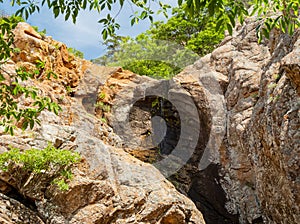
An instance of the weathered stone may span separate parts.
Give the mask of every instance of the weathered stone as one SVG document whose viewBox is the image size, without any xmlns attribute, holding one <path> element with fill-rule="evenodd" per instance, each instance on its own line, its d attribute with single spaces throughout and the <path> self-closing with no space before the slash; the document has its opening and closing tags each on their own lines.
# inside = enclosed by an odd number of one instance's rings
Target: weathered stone
<svg viewBox="0 0 300 224">
<path fill-rule="evenodd" d="M 169 114 L 175 114 L 176 110 L 171 107 L 161 107 L 157 113 L 150 109 L 157 99 L 148 95 L 156 88 L 157 97 L 171 92 L 177 88 L 185 90 L 184 95 L 191 97 L 198 110 L 201 130 L 198 143 L 190 160 L 171 179 L 179 191 L 191 197 L 203 213 L 207 223 L 237 223 L 237 215 L 240 223 L 296 223 L 299 218 L 299 136 L 299 40 L 299 31 L 291 37 L 273 32 L 271 40 L 258 44 L 255 29 L 257 24 L 250 19 L 246 21 L 246 25 L 237 29 L 232 37 L 227 37 L 216 50 L 187 68 L 173 79 L 176 84 L 165 85 L 164 89 L 159 88 L 163 82 L 137 76 L 127 71 L 120 71 L 112 75 L 101 89 L 107 96 L 103 99 L 97 98 L 114 109 L 110 111 L 98 110 L 98 115 L 106 118 L 128 147 L 131 154 L 144 161 L 155 163 L 164 158 L 158 155 L 153 143 L 164 142 L 171 137 L 172 143 L 168 145 L 159 144 L 159 150 L 169 156 L 180 138 L 183 129 L 178 125 L 171 131 L 162 127 L 170 127 L 166 121 L 156 120 L 160 123 L 159 138 L 155 139 L 155 123 L 152 119 L 158 112 L 164 119 L 173 117 L 162 111 L 167 110 Z M 208 167 L 201 168 L 201 162 L 203 158 L 210 158 Z M 129 118 L 127 125 L 131 130 L 120 128 L 118 121 L 125 122 Z M 210 148 L 210 156 L 206 157 L 206 148 Z M 194 118 L 196 114 L 188 114 L 189 118 Z M 185 103 L 186 111 L 189 111 L 189 105 Z M 226 105 L 222 104 L 223 93 Z M 176 95 L 178 102 L 182 98 Z"/>
<path fill-rule="evenodd" d="M 40 113 L 41 125 L 28 132 L 17 131 L 15 137 L 0 134 L 0 152 L 8 151 L 10 145 L 25 150 L 31 147 L 44 148 L 50 140 L 56 147 L 78 151 L 86 159 L 73 168 L 74 178 L 69 182 L 70 190 L 63 192 L 53 185 L 44 185 L 51 177 L 19 172 L 20 166 L 13 167 L 10 173 L 1 172 L 0 191 L 8 196 L 17 191 L 14 197 L 20 201 L 35 202 L 35 207 L 31 214 L 32 203 L 22 205 L 16 214 L 17 220 L 21 220 L 20 209 L 34 219 L 46 223 L 204 223 L 202 216 L 195 206 L 186 196 L 190 197 L 204 216 L 206 223 L 296 223 L 299 219 L 299 198 L 300 184 L 299 180 L 300 132 L 299 30 L 292 37 L 273 30 L 270 40 L 258 44 L 255 29 L 258 23 L 248 19 L 245 26 L 238 26 L 232 37 L 227 36 L 217 49 L 184 70 L 171 80 L 156 80 L 116 68 L 99 67 L 70 55 L 66 46 L 47 37 L 42 37 L 25 23 L 20 23 L 16 30 L 16 45 L 21 51 L 13 56 L 11 61 L 2 67 L 11 75 L 19 65 L 29 69 L 35 69 L 36 60 L 45 61 L 45 68 L 36 80 L 31 80 L 26 83 L 40 88 L 41 94 L 61 103 L 64 112 L 57 116 L 47 111 Z M 46 80 L 46 73 L 49 69 L 58 74 L 58 79 Z M 14 222 L 11 217 L 1 213 L 0 217 L 8 223 Z M 4 196 L 0 200 L 0 205 L 11 199 Z M 170 178 L 178 192 L 165 178 Z M 20 103 L 24 105 L 30 103 L 24 99 Z M 9 208 L 8 214 L 16 215 Z"/>
<path fill-rule="evenodd" d="M 16 44 L 20 49 L 22 54 L 16 54 L 13 58 L 14 62 L 8 71 L 12 71 L 19 66 L 26 65 L 28 69 L 34 69 L 37 59 L 45 62 L 45 71 L 51 68 L 58 75 L 58 79 L 47 80 L 43 73 L 35 80 L 30 80 L 25 84 L 38 86 L 42 95 L 50 96 L 54 101 L 60 102 L 63 112 L 58 116 L 47 111 L 41 112 L 39 116 L 41 125 L 28 132 L 16 131 L 15 136 L 11 136 L 1 133 L 0 138 L 1 153 L 9 150 L 10 145 L 26 150 L 32 147 L 42 149 L 50 142 L 57 147 L 62 149 L 75 150 L 82 155 L 83 161 L 72 168 L 73 178 L 68 181 L 69 190 L 62 191 L 52 182 L 56 170 L 45 171 L 38 174 L 23 170 L 21 165 L 16 164 L 10 167 L 8 172 L 0 171 L 1 191 L 10 197 L 13 192 L 17 192 L 17 200 L 26 202 L 22 208 L 24 213 L 29 213 L 28 202 L 34 206 L 34 213 L 44 221 L 34 221 L 35 215 L 28 221 L 18 218 L 23 223 L 120 223 L 204 223 L 202 215 L 188 198 L 177 191 L 156 168 L 149 164 L 144 163 L 126 153 L 122 147 L 123 142 L 104 121 L 95 117 L 92 110 L 96 101 L 98 88 L 112 72 L 120 71 L 117 67 L 112 69 L 97 67 L 68 53 L 66 46 L 49 38 L 43 38 L 35 34 L 33 30 L 26 23 L 20 23 L 16 29 Z M 1 218 L 8 219 L 7 223 L 14 223 L 14 220 L 1 213 Z M 84 100 L 90 96 L 94 98 L 88 103 Z M 0 198 L 0 204 L 5 203 L 6 199 Z"/>
<path fill-rule="evenodd" d="M 39 224 L 43 224 L 45 223 L 39 216 L 37 212 L 32 210 L 23 204 L 16 200 L 6 196 L 1 193 L 0 194 L 0 222 L 4 224 L 22 223 L 26 224 L 30 224 L 34 223 Z"/>
</svg>

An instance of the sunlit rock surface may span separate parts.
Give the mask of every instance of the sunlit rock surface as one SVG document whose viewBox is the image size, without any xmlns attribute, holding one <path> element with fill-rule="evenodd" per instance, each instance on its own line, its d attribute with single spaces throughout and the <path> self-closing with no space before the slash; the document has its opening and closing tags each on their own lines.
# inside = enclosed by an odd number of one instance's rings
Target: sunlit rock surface
<svg viewBox="0 0 300 224">
<path fill-rule="evenodd" d="M 111 109 L 97 108 L 97 115 L 106 119 L 119 135 L 126 146 L 126 150 L 139 159 L 152 163 L 171 180 L 178 190 L 191 198 L 202 212 L 207 223 L 297 223 L 299 219 L 299 171 L 300 127 L 299 110 L 300 106 L 299 89 L 299 30 L 291 37 L 273 32 L 270 40 L 265 40 L 258 45 L 256 34 L 256 23 L 250 20 L 242 27 L 238 27 L 233 36 L 225 38 L 218 48 L 189 67 L 169 81 L 155 80 L 133 74 L 127 71 L 120 70 L 113 74 L 99 90 L 98 102 L 108 105 Z M 171 167 L 175 169 L 182 167 L 171 175 L 157 163 L 168 158 L 184 156 L 175 154 L 178 142 L 186 137 L 190 137 L 190 143 L 194 144 L 192 154 L 187 143 L 185 149 L 190 159 L 184 159 L 185 165 L 178 160 Z M 193 120 L 189 129 L 185 129 L 182 124 L 187 117 Z M 155 139 L 157 126 L 160 134 L 165 135 L 159 144 Z M 157 116 L 161 116 L 165 121 L 158 125 L 152 120 Z M 193 105 L 199 112 L 193 113 Z M 123 124 L 131 129 L 123 129 Z M 180 109 L 183 116 L 178 116 Z M 157 108 L 157 99 L 160 104 Z M 167 104 L 170 100 L 172 105 Z M 162 95 L 166 100 L 161 99 Z"/>
<path fill-rule="evenodd" d="M 0 134 L 0 152 L 8 151 L 10 146 L 25 150 L 33 147 L 42 149 L 50 142 L 58 148 L 74 150 L 82 155 L 83 161 L 73 168 L 74 176 L 68 184 L 69 190 L 61 191 L 51 183 L 54 173 L 50 172 L 36 174 L 23 171 L 18 165 L 10 168 L 8 172 L 0 172 L 0 179 L 1 195 L 0 202 L 0 221 L 6 223 L 97 223 L 105 224 L 118 223 L 160 223 L 165 224 L 204 223 L 202 215 L 190 199 L 179 193 L 171 183 L 154 167 L 135 158 L 124 151 L 122 147 L 122 141 L 104 121 L 97 118 L 92 110 L 95 106 L 98 87 L 104 83 L 107 77 L 118 68 L 111 68 L 99 67 L 84 60 L 79 59 L 68 53 L 66 46 L 47 37 L 43 38 L 28 25 L 21 22 L 16 29 L 15 44 L 21 51 L 12 57 L 12 61 L 3 68 L 12 73 L 17 66 L 24 66 L 28 69 L 34 68 L 37 60 L 45 62 L 45 71 L 50 70 L 58 75 L 57 79 L 51 77 L 49 81 L 43 72 L 35 79 L 27 82 L 40 89 L 40 94 L 50 97 L 61 105 L 63 112 L 58 116 L 46 111 L 40 114 L 41 125 L 25 132 L 17 131 L 14 137 L 4 134 Z"/>
<path fill-rule="evenodd" d="M 28 83 L 40 89 L 40 94 L 50 97 L 62 106 L 63 112 L 58 116 L 45 111 L 40 114 L 41 125 L 25 132 L 17 131 L 15 136 L 0 134 L 0 152 L 5 152 L 12 146 L 25 150 L 32 147 L 43 149 L 51 141 L 56 147 L 80 152 L 84 160 L 73 169 L 74 177 L 69 184 L 70 189 L 64 193 L 46 181 L 51 178 L 51 173 L 43 176 L 23 173 L 16 167 L 10 173 L 0 172 L 0 220 L 6 223 L 172 223 L 221 223 L 297 223 L 300 219 L 299 200 L 300 100 L 299 95 L 300 81 L 299 68 L 300 52 L 299 31 L 290 37 L 273 32 L 271 40 L 258 44 L 255 30 L 256 24 L 249 19 L 245 26 L 237 28 L 232 37 L 226 37 L 217 49 L 185 69 L 171 80 L 156 80 L 138 75 L 120 68 L 99 67 L 69 54 L 65 45 L 50 38 L 41 36 L 25 23 L 20 23 L 16 30 L 16 47 L 20 49 L 2 69 L 11 75 L 19 65 L 29 69 L 35 69 L 36 59 L 45 62 L 44 71 Z M 59 77 L 47 79 L 47 71 L 54 71 Z M 19 102 L 26 105 L 28 101 Z"/>
</svg>

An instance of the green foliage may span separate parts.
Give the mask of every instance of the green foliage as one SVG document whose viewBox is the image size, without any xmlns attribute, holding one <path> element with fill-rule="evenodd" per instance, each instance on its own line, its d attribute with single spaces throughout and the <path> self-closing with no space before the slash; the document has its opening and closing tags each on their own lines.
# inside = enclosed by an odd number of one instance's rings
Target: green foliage
<svg viewBox="0 0 300 224">
<path fill-rule="evenodd" d="M 12 43 L 13 45 L 13 36 L 14 38 L 12 31 L 17 25 L 19 21 L 20 22 L 24 20 L 23 19 L 19 17 L 13 16 L 9 17 L 4 17 L 0 18 L 0 30 L 1 28 L 0 36 L 0 65 L 4 63 L 10 56 L 10 52 L 14 51 L 13 50 Z M 3 80 L 3 77 L 0 73 L 0 82 L 2 78 Z"/>
<path fill-rule="evenodd" d="M 40 75 L 45 67 L 45 62 L 39 61 L 36 62 L 36 70 L 32 72 L 27 71 L 23 68 L 16 69 L 16 75 L 8 74 L 5 77 L 5 72 L 2 67 L 10 57 L 11 52 L 19 53 L 20 49 L 12 48 L 13 39 L 14 37 L 12 31 L 18 23 L 24 21 L 21 17 L 12 16 L 10 17 L 4 17 L 0 19 L 0 25 L 1 29 L 0 36 L 0 98 L 0 125 L 5 127 L 4 131 L 13 135 L 16 123 L 21 122 L 22 129 L 24 130 L 28 127 L 33 128 L 35 123 L 39 123 L 38 115 L 42 110 L 47 109 L 56 113 L 56 115 L 61 108 L 57 104 L 53 102 L 47 97 L 42 97 L 38 96 L 38 90 L 35 88 L 26 86 L 20 82 L 33 78 L 37 75 Z M 33 102 L 31 106 L 27 107 L 19 107 L 19 102 L 21 98 L 32 98 Z M 47 77 L 55 73 L 49 71 Z M 9 81 L 6 77 L 9 75 Z"/>
<path fill-rule="evenodd" d="M 54 167 L 66 167 L 71 165 L 80 161 L 80 154 L 66 150 L 57 149 L 53 146 L 50 143 L 46 148 L 42 150 L 36 149 L 31 149 L 21 152 L 20 149 L 13 148 L 9 151 L 0 154 L 0 170 L 7 171 L 9 166 L 12 163 L 16 164 L 20 164 L 26 170 L 37 173 L 50 171 Z M 62 174 L 65 174 L 65 170 Z"/>
<path fill-rule="evenodd" d="M 71 20 L 75 23 L 79 13 L 82 10 L 93 10 L 97 11 L 100 15 L 105 14 L 98 22 L 102 24 L 103 28 L 101 33 L 104 40 L 107 39 L 108 35 L 113 35 L 120 27 L 119 23 L 117 22 L 117 18 L 124 5 L 125 0 L 70 0 L 66 1 L 58 0 L 43 0 L 39 1 L 25 0 L 22 1 L 18 0 L 12 0 L 11 2 L 12 6 L 20 6 L 18 10 L 16 11 L 16 15 L 22 16 L 26 19 L 35 12 L 39 12 L 42 6 L 47 6 L 52 12 L 55 18 L 60 15 L 64 16 L 65 20 Z M 155 13 L 151 8 L 151 2 L 159 6 L 158 13 L 162 13 L 167 17 L 167 10 L 171 7 L 167 4 L 165 4 L 161 1 L 153 0 L 147 0 L 139 1 L 135 0 L 131 0 L 127 2 L 131 5 L 132 13 L 130 23 L 132 25 L 137 23 L 141 20 L 149 19 L 152 23 L 153 19 L 153 14 Z M 114 15 L 110 12 L 116 12 Z M 1 3 L 4 0 L 0 0 Z"/>
<path fill-rule="evenodd" d="M 199 55 L 199 56 L 203 56 L 211 52 L 216 46 L 224 37 L 224 34 L 215 32 L 217 20 L 213 17 L 208 17 L 207 13 L 204 12 L 200 13 L 190 19 L 183 9 L 179 8 L 174 8 L 172 14 L 173 15 L 166 23 L 160 22 L 155 22 L 149 32 L 154 40 L 155 39 L 177 42 L 176 43 L 193 51 Z"/>
<path fill-rule="evenodd" d="M 106 41 L 108 52 L 103 56 L 93 61 L 102 65 L 119 66 L 141 75 L 145 75 L 156 78 L 169 78 L 179 73 L 185 67 L 193 62 L 201 56 L 211 52 L 219 42 L 223 39 L 224 35 L 215 32 L 215 23 L 213 19 L 207 18 L 202 14 L 192 19 L 187 17 L 185 13 L 182 9 L 174 8 L 173 15 L 166 23 L 161 22 L 157 22 L 147 31 L 139 35 L 135 38 L 114 36 L 114 38 Z"/>
<path fill-rule="evenodd" d="M 141 75 L 145 75 L 153 78 L 160 79 L 168 79 L 179 73 L 181 70 L 181 68 L 175 67 L 167 63 L 161 61 L 149 60 L 132 60 L 132 61 L 122 66 L 125 69 L 133 71 L 133 72 Z"/>
<path fill-rule="evenodd" d="M 37 70 L 30 72 L 23 68 L 22 67 L 16 70 L 16 76 L 11 75 L 10 78 L 12 81 L 6 83 L 3 75 L 0 76 L 0 81 L 2 81 L 0 87 L 0 125 L 5 127 L 4 131 L 9 132 L 12 136 L 17 124 L 19 124 L 23 130 L 27 129 L 28 127 L 33 128 L 35 123 L 41 124 L 38 118 L 39 113 L 45 109 L 47 109 L 57 114 L 61 109 L 59 105 L 54 102 L 48 97 L 42 97 L 38 95 L 38 89 L 34 87 L 27 86 L 21 85 L 22 81 L 28 80 L 29 78 L 33 78 L 41 73 L 41 69 L 44 69 L 45 63 L 41 61 L 37 61 L 36 68 L 37 66 Z M 23 107 L 25 106 L 19 106 L 19 102 L 22 97 L 26 99 L 27 98 L 31 98 L 32 102 L 31 106 Z"/>
<path fill-rule="evenodd" d="M 259 33 L 268 37 L 269 33 L 268 28 L 280 27 L 282 32 L 292 34 L 295 29 L 299 26 L 299 0 L 252 0 L 254 1 L 240 0 L 231 1 L 229 0 L 178 0 L 178 5 L 183 8 L 188 15 L 192 17 L 200 15 L 204 12 L 209 17 L 216 17 L 217 21 L 216 30 L 222 30 L 227 29 L 231 34 L 236 24 L 237 19 L 241 24 L 249 14 L 248 9 L 250 5 L 254 5 L 254 10 L 263 21 L 264 27 L 260 28 Z M 46 6 L 51 9 L 55 18 L 60 15 L 64 16 L 65 20 L 71 19 L 75 23 L 80 10 L 96 10 L 101 16 L 106 9 L 105 16 L 98 21 L 103 25 L 102 36 L 104 40 L 113 35 L 120 27 L 117 18 L 124 5 L 125 0 L 71 0 L 67 1 L 55 0 L 43 0 L 40 2 L 29 0 L 19 1 L 21 0 L 12 0 L 10 4 L 20 6 L 15 15 L 21 15 L 26 19 L 35 12 L 39 12 L 41 6 Z M 159 8 L 156 13 L 163 13 L 167 18 L 167 12 L 170 6 L 162 1 L 152 0 L 145 0 L 141 1 L 133 0 L 128 0 L 132 8 L 130 23 L 132 26 L 142 20 L 149 19 L 152 23 L 154 12 L 151 7 L 151 3 L 158 4 Z M 113 16 L 111 12 L 117 12 Z"/>
<path fill-rule="evenodd" d="M 53 180 L 52 183 L 58 186 L 58 187 L 61 191 L 65 191 L 69 190 L 69 186 L 64 179 L 61 179 L 57 178 Z"/>
<path fill-rule="evenodd" d="M 43 37 L 47 36 L 46 35 L 46 29 L 44 29 L 40 31 L 39 29 L 40 28 L 36 26 L 32 26 L 36 32 L 37 32 Z"/>
<path fill-rule="evenodd" d="M 77 57 L 78 57 L 82 59 L 84 58 L 84 56 L 83 52 L 80 51 L 74 48 L 68 48 L 68 52 L 72 54 Z"/>
<path fill-rule="evenodd" d="M 64 87 L 66 88 L 66 91 L 69 96 L 73 91 L 72 87 L 68 86 Z"/>
<path fill-rule="evenodd" d="M 273 1 L 259 0 L 255 0 L 254 8 L 251 14 L 254 15 L 255 13 L 259 15 L 261 22 L 257 29 L 257 33 L 259 38 L 259 42 L 261 42 L 262 38 L 265 37 L 268 39 L 270 38 L 270 32 L 275 28 L 286 34 L 293 35 L 294 31 L 300 27 L 300 21 L 299 17 L 300 9 L 300 0 L 277 0 Z"/>
<path fill-rule="evenodd" d="M 112 107 L 108 104 L 101 102 L 97 102 L 95 105 L 96 108 L 103 110 L 103 112 L 110 112 L 111 108 Z"/>
<path fill-rule="evenodd" d="M 45 62 L 40 60 L 36 60 L 36 68 L 39 69 L 44 69 L 45 67 Z"/>
<path fill-rule="evenodd" d="M 18 165 L 22 167 L 25 171 L 37 173 L 44 173 L 49 172 L 53 170 L 59 171 L 59 176 L 53 180 L 53 184 L 55 184 L 62 190 L 68 190 L 68 186 L 65 181 L 72 178 L 72 173 L 70 169 L 72 165 L 79 162 L 82 159 L 78 153 L 67 150 L 56 149 L 55 147 L 50 144 L 43 150 L 36 149 L 32 149 L 26 150 L 22 152 L 20 149 L 12 148 L 10 151 L 0 154 L 0 169 L 6 172 L 10 170 L 14 165 Z"/>
<path fill-rule="evenodd" d="M 98 98 L 102 100 L 106 97 L 106 94 L 102 92 L 100 94 L 99 92 Z"/>
<path fill-rule="evenodd" d="M 107 120 L 104 118 L 102 118 L 100 119 L 102 123 L 107 123 Z"/>
<path fill-rule="evenodd" d="M 256 14 L 261 22 L 261 23 L 257 28 L 257 32 L 260 42 L 263 36 L 269 38 L 271 29 L 278 28 L 282 33 L 286 33 L 292 35 L 295 29 L 299 28 L 300 23 L 299 20 L 299 12 L 300 0 L 256 0 L 250 1 L 238 0 L 234 1 L 224 0 L 209 0 L 205 1 L 195 0 L 178 0 L 178 4 L 185 7 L 185 11 L 191 16 L 197 15 L 201 10 L 205 9 L 210 17 L 215 16 L 217 17 L 217 30 L 227 29 L 231 35 L 238 20 L 242 25 L 244 21 L 249 15 L 249 5 L 254 5 L 253 9 L 250 14 L 251 15 Z"/>
<path fill-rule="evenodd" d="M 169 78 L 178 73 L 184 67 L 197 59 L 198 55 L 174 42 L 153 39 L 150 33 L 146 32 L 139 35 L 135 38 L 126 37 L 120 38 L 119 46 L 118 46 L 113 54 L 109 54 L 104 56 L 108 59 L 106 63 L 111 66 L 121 66 L 125 69 L 127 69 L 141 75 L 145 75 L 156 78 Z"/>
</svg>

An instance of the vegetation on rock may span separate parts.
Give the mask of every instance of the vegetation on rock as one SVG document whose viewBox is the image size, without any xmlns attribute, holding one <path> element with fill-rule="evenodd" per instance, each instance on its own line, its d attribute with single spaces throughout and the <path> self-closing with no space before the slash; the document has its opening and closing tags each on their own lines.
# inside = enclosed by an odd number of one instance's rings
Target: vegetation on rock
<svg viewBox="0 0 300 224">
<path fill-rule="evenodd" d="M 82 59 L 84 58 L 84 53 L 74 48 L 68 48 L 68 52 L 72 54 L 77 57 L 78 57 Z"/>
<path fill-rule="evenodd" d="M 206 18 L 214 18 L 216 22 L 216 30 L 220 30 L 227 29 L 231 34 L 236 24 L 237 20 L 242 24 L 247 16 L 249 16 L 248 7 L 253 4 L 252 14 L 256 13 L 261 22 L 257 29 L 257 33 L 261 40 L 263 36 L 269 38 L 271 30 L 275 28 L 279 29 L 281 32 L 291 34 L 299 27 L 299 10 L 300 0 L 278 0 L 274 1 L 262 0 L 247 1 L 243 0 L 234 1 L 222 0 L 178 0 L 178 4 L 191 17 L 204 14 Z M 100 15 L 104 16 L 98 22 L 103 24 L 102 36 L 104 40 L 108 38 L 108 35 L 112 36 L 120 26 L 117 22 L 117 17 L 125 2 L 124 0 L 74 0 L 66 1 L 50 0 L 38 2 L 27 0 L 22 1 L 18 0 L 12 0 L 10 4 L 21 6 L 16 12 L 16 15 L 21 15 L 26 19 L 35 12 L 40 10 L 40 7 L 45 6 L 52 10 L 55 17 L 61 14 L 67 20 L 71 17 L 74 24 L 80 10 L 90 9 L 98 11 Z M 16 26 L 19 21 L 18 17 L 13 16 L 11 17 L 5 17 L 1 19 L 0 48 L 0 65 L 6 62 L 10 57 L 13 50 L 13 35 L 12 31 Z M 132 0 L 128 2 L 136 7 L 137 11 L 133 10 L 130 22 L 133 25 L 141 20 L 148 19 L 152 22 L 154 13 L 150 4 L 158 1 L 152 0 L 136 1 Z M 23 113 L 16 113 L 10 110 L 18 111 L 17 103 L 13 108 L 6 108 L 7 103 L 3 97 L 9 95 L 10 100 L 14 96 L 11 90 L 15 88 L 8 84 L 2 84 L 7 80 L 1 70 L 0 77 L 1 83 L 5 90 L 4 91 L 1 98 L 1 108 L 0 117 L 5 117 L 9 122 L 13 116 L 19 119 L 24 117 Z M 167 61 L 162 67 L 161 71 L 163 76 L 177 70 L 179 66 L 171 64 Z M 158 0 L 160 8 L 156 13 L 163 13 L 167 16 L 167 10 L 172 7 Z M 141 73 L 145 72 L 149 74 L 149 61 L 142 61 L 142 69 Z M 117 15 L 111 15 L 111 12 L 117 7 L 119 7 Z M 6 126 L 7 122 L 2 122 L 3 125 L 9 128 L 5 130 L 11 130 L 12 125 Z M 152 67 L 157 67 L 157 62 L 153 61 L 150 64 L 153 63 Z M 190 48 L 196 44 L 192 41 L 190 41 Z M 108 9 L 108 13 L 103 13 L 104 9 Z M 162 37 L 158 31 L 155 35 Z M 37 115 L 37 111 L 33 110 L 33 114 Z M 54 102 L 48 101 L 48 105 Z M 155 76 L 156 72 L 150 75 Z M 0 0 L 0 4 L 4 1 Z"/>
<path fill-rule="evenodd" d="M 36 78 L 41 75 L 44 68 L 44 62 L 40 61 L 36 61 L 36 69 L 33 71 L 29 71 L 23 67 L 18 68 L 15 75 L 11 74 L 7 74 L 5 70 L 2 70 L 1 65 L 0 67 L 1 71 L 0 76 L 0 125 L 5 127 L 4 132 L 8 132 L 13 136 L 14 130 L 17 126 L 22 128 L 24 131 L 28 127 L 33 128 L 35 123 L 39 123 L 38 115 L 45 109 L 52 111 L 56 114 L 61 110 L 60 106 L 56 103 L 52 101 L 49 97 L 43 97 L 38 94 L 38 89 L 34 87 L 24 85 L 24 81 L 32 78 Z M 30 98 L 31 102 L 29 106 L 24 106 L 20 105 L 20 101 L 22 101 L 22 97 L 26 99 L 26 98 Z M 49 79 L 51 75 L 56 77 L 56 74 L 51 71 L 47 71 L 47 76 Z M 14 20 L 16 18 L 4 18 L 4 21 Z M 8 76 L 9 75 L 9 78 L 4 78 Z"/>
<path fill-rule="evenodd" d="M 55 172 L 59 173 L 59 176 L 54 179 L 53 182 L 55 184 L 62 190 L 67 190 L 68 186 L 65 181 L 72 178 L 72 173 L 70 169 L 72 165 L 80 161 L 80 156 L 78 153 L 67 150 L 57 149 L 53 145 L 49 144 L 46 148 L 42 150 L 36 149 L 31 149 L 21 152 L 20 149 L 13 148 L 9 151 L 0 154 L 0 169 L 5 172 L 9 171 L 16 165 L 21 166 L 23 170 L 30 172 L 38 173 Z"/>
</svg>

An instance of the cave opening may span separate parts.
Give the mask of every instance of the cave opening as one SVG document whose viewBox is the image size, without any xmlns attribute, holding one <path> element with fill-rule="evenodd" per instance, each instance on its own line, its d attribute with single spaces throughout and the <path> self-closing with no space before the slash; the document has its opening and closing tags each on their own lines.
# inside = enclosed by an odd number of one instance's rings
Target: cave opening
<svg viewBox="0 0 300 224">
<path fill-rule="evenodd" d="M 239 223 L 237 214 L 230 214 L 225 207 L 226 201 L 226 195 L 220 183 L 220 165 L 211 163 L 205 170 L 199 170 L 199 162 L 202 156 L 210 135 L 211 127 L 211 116 L 209 112 L 209 108 L 204 109 L 197 107 L 199 120 L 199 134 L 196 146 L 191 156 L 184 166 L 172 175 L 166 178 L 171 181 L 177 190 L 191 199 L 202 213 L 207 224 L 234 224 Z M 156 162 L 171 154 L 174 149 L 177 145 L 182 135 L 182 120 L 188 117 L 180 117 L 177 108 L 168 100 L 161 97 L 153 96 L 148 96 L 135 102 L 130 113 L 129 120 L 133 129 L 140 129 L 136 132 L 141 136 L 150 136 L 154 144 L 149 150 L 153 152 L 150 160 L 148 158 L 143 161 L 152 163 Z M 189 106 L 183 107 L 182 110 L 189 110 Z M 158 117 L 160 119 L 152 119 Z"/>
<path fill-rule="evenodd" d="M 157 150 L 157 153 L 162 156 L 168 155 L 172 152 L 180 138 L 180 131 L 181 123 L 177 109 L 174 107 L 170 101 L 161 97 L 155 96 L 148 96 L 144 98 L 139 100 L 134 104 L 132 109 L 130 113 L 129 121 L 133 129 L 139 128 L 146 129 L 139 134 L 142 136 L 144 135 L 151 136 L 152 144 L 153 147 L 149 150 Z M 142 119 L 139 122 L 136 121 L 136 118 Z"/>
</svg>

